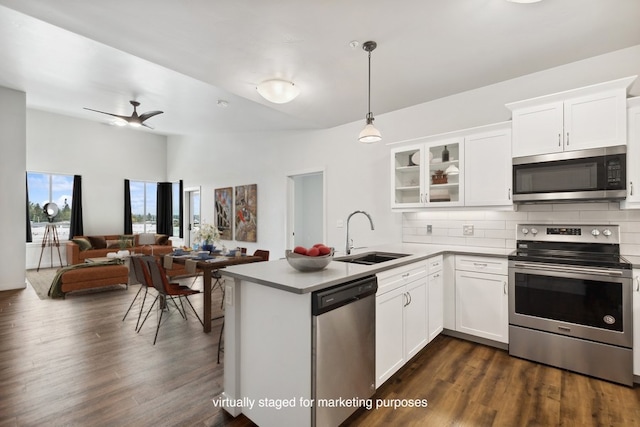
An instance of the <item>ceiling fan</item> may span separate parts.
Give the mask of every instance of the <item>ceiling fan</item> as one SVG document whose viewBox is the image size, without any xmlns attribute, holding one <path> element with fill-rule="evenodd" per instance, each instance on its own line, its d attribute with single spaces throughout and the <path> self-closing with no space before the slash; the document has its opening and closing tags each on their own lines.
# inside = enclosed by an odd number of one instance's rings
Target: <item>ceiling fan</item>
<svg viewBox="0 0 640 427">
<path fill-rule="evenodd" d="M 122 120 L 134 127 L 144 126 L 150 129 L 154 129 L 143 122 L 152 117 L 163 113 L 163 111 L 151 111 L 138 115 L 136 108 L 141 104 L 136 101 L 131 100 L 130 103 L 134 108 L 133 112 L 131 116 L 125 116 L 106 112 L 88 108 L 84 107 L 84 109 L 112 116 Z"/>
</svg>

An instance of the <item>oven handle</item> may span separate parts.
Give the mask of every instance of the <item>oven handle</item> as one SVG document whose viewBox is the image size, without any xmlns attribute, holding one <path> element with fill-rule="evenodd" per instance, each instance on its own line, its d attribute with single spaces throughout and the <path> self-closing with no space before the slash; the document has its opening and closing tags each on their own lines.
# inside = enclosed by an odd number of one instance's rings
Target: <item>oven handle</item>
<svg viewBox="0 0 640 427">
<path fill-rule="evenodd" d="M 623 272 L 616 270 L 607 270 L 590 268 L 566 266 L 562 265 L 536 263 L 516 262 L 512 266 L 519 268 L 527 268 L 539 270 L 542 269 L 548 271 L 565 272 L 602 275 L 609 276 L 623 276 Z"/>
</svg>

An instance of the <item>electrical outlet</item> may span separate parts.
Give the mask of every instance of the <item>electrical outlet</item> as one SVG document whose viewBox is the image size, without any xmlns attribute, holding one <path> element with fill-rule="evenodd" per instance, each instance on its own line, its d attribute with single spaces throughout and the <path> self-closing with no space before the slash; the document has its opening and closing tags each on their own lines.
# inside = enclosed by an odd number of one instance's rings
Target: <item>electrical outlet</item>
<svg viewBox="0 0 640 427">
<path fill-rule="evenodd" d="M 463 225 L 463 235 L 468 236 L 470 236 L 474 234 L 474 226 L 472 225 Z"/>
<path fill-rule="evenodd" d="M 431 234 L 432 232 L 432 225 L 427 225 L 427 234 Z"/>
</svg>

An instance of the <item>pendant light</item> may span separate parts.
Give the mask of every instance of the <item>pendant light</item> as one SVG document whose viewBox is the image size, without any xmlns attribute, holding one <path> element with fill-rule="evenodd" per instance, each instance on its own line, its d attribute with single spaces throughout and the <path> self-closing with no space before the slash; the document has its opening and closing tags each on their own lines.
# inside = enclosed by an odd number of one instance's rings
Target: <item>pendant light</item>
<svg viewBox="0 0 640 427">
<path fill-rule="evenodd" d="M 374 41 L 368 41 L 363 44 L 363 49 L 368 52 L 368 67 L 369 71 L 368 80 L 368 112 L 366 116 L 366 125 L 359 135 L 359 141 L 362 143 L 373 143 L 381 141 L 382 137 L 380 131 L 375 128 L 373 124 L 374 118 L 372 113 L 370 104 L 371 96 L 371 52 L 377 47 L 377 43 Z"/>
</svg>

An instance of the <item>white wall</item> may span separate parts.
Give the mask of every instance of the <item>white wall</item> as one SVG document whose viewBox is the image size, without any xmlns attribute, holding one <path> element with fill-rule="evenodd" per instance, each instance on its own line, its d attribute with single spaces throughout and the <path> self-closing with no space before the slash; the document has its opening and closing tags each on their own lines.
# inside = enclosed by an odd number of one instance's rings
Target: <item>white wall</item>
<svg viewBox="0 0 640 427">
<path fill-rule="evenodd" d="M 25 263 L 25 253 L 21 249 L 26 237 L 25 209 L 26 205 L 25 187 L 26 177 L 25 173 L 26 155 L 26 93 L 0 87 L 0 150 L 2 154 L 0 158 L 0 201 L 0 224 L 2 224 L 2 245 L 0 245 L 0 290 L 19 289 L 25 287 L 25 272 L 23 267 Z"/>
<path fill-rule="evenodd" d="M 124 207 L 124 179 L 144 181 L 166 181 L 166 137 L 148 132 L 113 126 L 36 110 L 27 110 L 27 143 L 26 162 L 28 171 L 76 175 L 82 175 L 83 221 L 85 234 L 118 234 L 124 231 L 123 217 Z M 36 268 L 41 249 L 38 243 L 27 244 L 27 268 Z M 49 250 L 43 253 L 42 267 L 50 267 Z M 58 264 L 57 253 L 54 252 L 54 266 Z M 67 236 L 60 236 L 60 240 L 66 240 Z M 63 262 L 67 259 L 62 252 Z"/>
<path fill-rule="evenodd" d="M 310 169 L 325 169 L 326 175 L 328 244 L 342 251 L 345 244 L 345 228 L 337 228 L 337 220 L 345 220 L 350 212 L 360 209 L 372 214 L 376 229 L 372 232 L 365 216 L 354 216 L 351 231 L 356 247 L 402 241 L 402 214 L 390 210 L 389 147 L 383 144 L 361 145 L 355 139 L 364 124 L 364 120 L 327 130 L 300 132 L 226 134 L 214 135 L 207 138 L 189 137 L 170 137 L 168 145 L 168 179 L 185 178 L 185 186 L 202 186 L 202 211 L 205 220 L 213 221 L 213 188 L 258 183 L 258 244 L 245 246 L 251 249 L 264 247 L 280 258 L 285 248 L 286 200 L 286 176 Z M 470 91 L 386 114 L 376 115 L 376 125 L 382 131 L 385 143 L 399 141 L 508 120 L 511 115 L 505 103 L 597 83 L 640 73 L 640 45 L 634 47 Z M 640 82 L 636 82 L 631 93 L 640 94 Z"/>
</svg>

